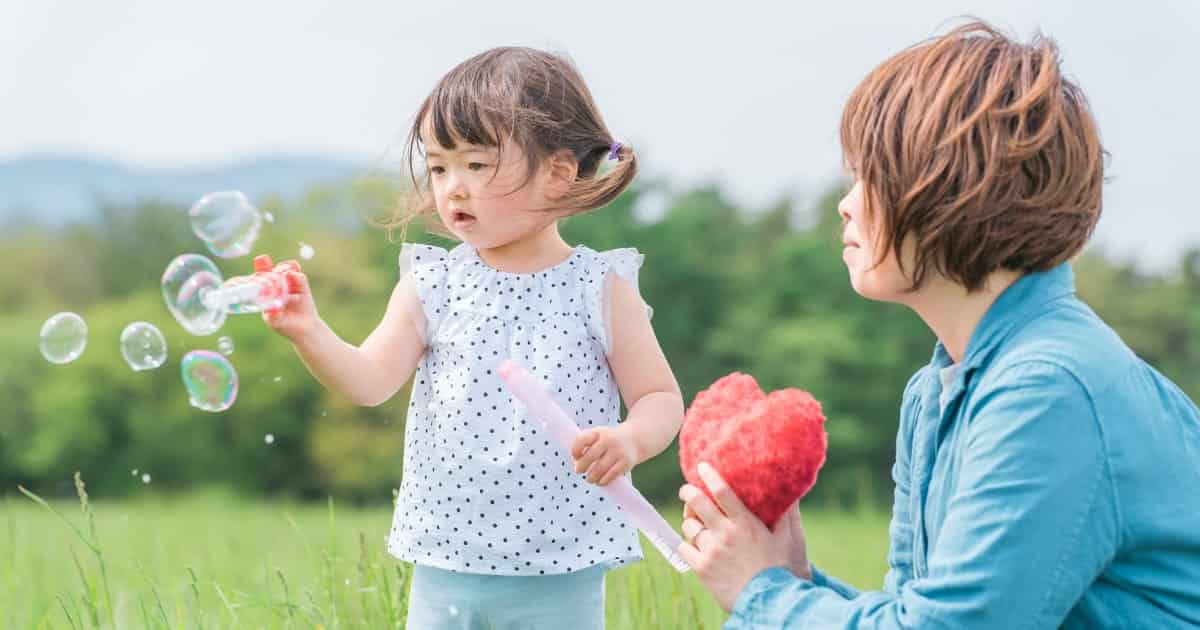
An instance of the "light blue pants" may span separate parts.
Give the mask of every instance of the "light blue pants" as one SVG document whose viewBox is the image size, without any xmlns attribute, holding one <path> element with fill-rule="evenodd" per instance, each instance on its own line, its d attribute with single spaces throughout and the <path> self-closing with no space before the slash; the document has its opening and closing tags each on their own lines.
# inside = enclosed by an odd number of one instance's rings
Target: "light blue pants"
<svg viewBox="0 0 1200 630">
<path fill-rule="evenodd" d="M 417 565 L 413 571 L 406 628 L 417 630 L 604 630 L 604 581 L 606 566 L 600 565 L 567 574 L 527 576 L 502 576 L 465 573 Z"/>
</svg>

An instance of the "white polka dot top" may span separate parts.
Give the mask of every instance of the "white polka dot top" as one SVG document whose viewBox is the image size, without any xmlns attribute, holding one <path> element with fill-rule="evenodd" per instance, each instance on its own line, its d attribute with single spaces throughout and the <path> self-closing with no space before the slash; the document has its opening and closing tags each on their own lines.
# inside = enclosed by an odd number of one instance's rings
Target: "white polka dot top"
<svg viewBox="0 0 1200 630">
<path fill-rule="evenodd" d="M 614 568 L 642 558 L 636 529 L 604 492 L 573 471 L 570 456 L 526 414 L 493 370 L 510 357 L 529 369 L 582 428 L 617 424 L 621 400 L 606 358 L 611 334 L 605 319 L 609 280 L 614 273 L 635 287 L 643 256 L 632 248 L 600 252 L 578 245 L 567 260 L 537 273 L 507 273 L 490 268 L 466 243 L 449 250 L 408 243 L 401 253 L 402 274 L 409 273 L 424 317 L 426 350 L 414 378 L 406 425 L 402 480 L 387 549 L 400 560 L 456 571 L 500 575 L 562 574 L 601 564 Z"/>
</svg>

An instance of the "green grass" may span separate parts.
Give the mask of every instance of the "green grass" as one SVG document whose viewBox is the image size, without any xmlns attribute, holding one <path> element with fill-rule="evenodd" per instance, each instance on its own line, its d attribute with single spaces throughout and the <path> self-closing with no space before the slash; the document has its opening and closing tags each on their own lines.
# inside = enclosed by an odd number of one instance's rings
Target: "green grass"
<svg viewBox="0 0 1200 630">
<path fill-rule="evenodd" d="M 0 501 L 0 628 L 402 628 L 409 568 L 385 554 L 383 539 L 390 524 L 390 508 L 350 509 L 330 503 L 326 505 L 252 502 L 215 494 L 118 502 L 62 500 L 39 506 L 32 498 L 14 494 Z M 646 561 L 608 574 L 607 620 L 610 629 L 676 627 L 717 629 L 726 617 L 692 574 L 678 574 L 646 543 Z M 822 568 L 861 587 L 879 588 L 885 567 L 887 517 L 880 514 L 850 514 L 808 511 L 804 515 L 811 556 Z M 678 524 L 679 510 L 668 508 L 667 519 Z"/>
</svg>

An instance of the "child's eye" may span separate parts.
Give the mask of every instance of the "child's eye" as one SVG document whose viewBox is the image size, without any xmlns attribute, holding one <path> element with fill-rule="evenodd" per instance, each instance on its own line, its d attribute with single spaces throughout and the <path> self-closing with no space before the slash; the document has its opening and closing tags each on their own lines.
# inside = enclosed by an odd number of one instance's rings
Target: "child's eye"
<svg viewBox="0 0 1200 630">
<path fill-rule="evenodd" d="M 431 166 L 429 169 L 430 173 L 434 175 L 440 175 L 445 172 L 445 168 L 442 166 Z"/>
<path fill-rule="evenodd" d="M 482 163 L 476 162 L 472 162 L 468 164 L 468 168 L 473 171 L 480 171 L 486 169 L 487 165 Z"/>
</svg>

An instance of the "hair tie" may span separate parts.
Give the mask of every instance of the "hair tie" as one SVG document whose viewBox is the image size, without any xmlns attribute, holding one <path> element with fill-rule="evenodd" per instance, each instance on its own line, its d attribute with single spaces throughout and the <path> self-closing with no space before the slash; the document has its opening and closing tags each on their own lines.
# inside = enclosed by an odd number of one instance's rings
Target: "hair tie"
<svg viewBox="0 0 1200 630">
<path fill-rule="evenodd" d="M 623 144 L 620 142 L 615 141 L 610 144 L 610 151 L 608 155 L 608 160 L 619 160 L 619 152 Z"/>
</svg>

